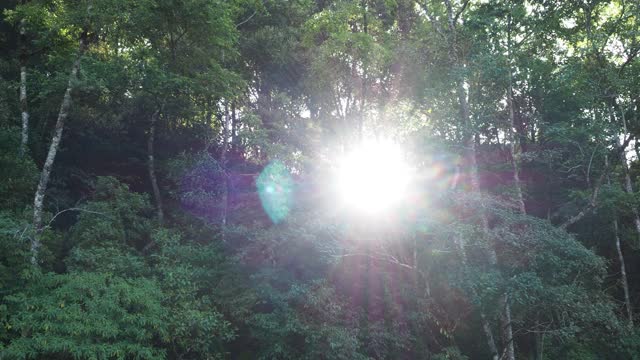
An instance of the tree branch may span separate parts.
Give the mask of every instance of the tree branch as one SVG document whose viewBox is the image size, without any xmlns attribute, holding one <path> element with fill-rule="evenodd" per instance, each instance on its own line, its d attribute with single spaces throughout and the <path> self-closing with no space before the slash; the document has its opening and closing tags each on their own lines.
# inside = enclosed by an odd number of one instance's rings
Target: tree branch
<svg viewBox="0 0 640 360">
<path fill-rule="evenodd" d="M 602 185 L 603 181 L 609 170 L 609 165 L 607 164 L 604 169 L 594 186 L 591 198 L 588 205 L 584 208 L 577 214 L 570 218 L 560 225 L 560 228 L 565 229 L 580 220 L 594 209 L 597 207 L 597 201 L 600 189 Z M 634 135 L 630 135 L 620 146 L 615 149 L 614 156 L 613 158 L 617 158 L 626 148 L 632 139 Z"/>
<path fill-rule="evenodd" d="M 76 211 L 90 213 L 97 214 L 105 216 L 109 215 L 108 214 L 100 212 L 79 208 L 73 207 L 75 208 L 70 208 L 62 210 L 58 212 L 52 217 L 46 227 L 50 227 L 51 225 L 58 216 L 66 212 L 71 211 Z"/>
<path fill-rule="evenodd" d="M 442 37 L 445 37 L 443 31 L 434 15 L 430 10 L 426 0 L 422 1 L 418 0 L 419 1 L 416 1 L 425 13 L 436 30 Z"/>
<path fill-rule="evenodd" d="M 469 0 L 465 0 L 462 5 L 461 7 L 456 13 L 454 17 L 454 21 L 456 22 L 460 19 L 459 18 L 465 10 L 467 7 L 469 3 Z"/>
</svg>

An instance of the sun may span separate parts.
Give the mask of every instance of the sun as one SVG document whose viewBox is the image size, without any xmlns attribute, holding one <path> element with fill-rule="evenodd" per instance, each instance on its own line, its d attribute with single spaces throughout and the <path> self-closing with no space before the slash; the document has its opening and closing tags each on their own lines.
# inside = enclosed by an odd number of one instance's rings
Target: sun
<svg viewBox="0 0 640 360">
<path fill-rule="evenodd" d="M 379 214 L 394 209 L 406 199 L 406 192 L 412 176 L 411 168 L 407 162 L 405 154 L 399 145 L 389 140 L 370 140 L 364 142 L 345 155 L 339 162 L 336 170 L 335 183 L 339 199 L 346 208 L 365 214 Z"/>
</svg>

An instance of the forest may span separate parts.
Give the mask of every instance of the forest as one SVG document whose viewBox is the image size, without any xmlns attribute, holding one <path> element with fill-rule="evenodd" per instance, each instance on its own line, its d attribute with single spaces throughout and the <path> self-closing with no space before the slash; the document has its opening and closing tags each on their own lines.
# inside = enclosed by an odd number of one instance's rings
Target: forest
<svg viewBox="0 0 640 360">
<path fill-rule="evenodd" d="M 553 360 L 640 359 L 640 231 L 640 2 L 636 0 L 1 0 L 0 5 L 0 359 L 106 360 L 111 359 L 297 359 Z"/>
</svg>

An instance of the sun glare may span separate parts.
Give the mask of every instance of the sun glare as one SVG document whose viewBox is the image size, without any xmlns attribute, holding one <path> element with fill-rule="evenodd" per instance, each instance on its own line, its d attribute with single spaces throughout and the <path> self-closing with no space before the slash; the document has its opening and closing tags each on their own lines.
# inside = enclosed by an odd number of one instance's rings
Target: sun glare
<svg viewBox="0 0 640 360">
<path fill-rule="evenodd" d="M 405 198 L 407 188 L 411 179 L 411 170 L 407 163 L 403 152 L 400 146 L 390 141 L 366 141 L 349 153 L 340 161 L 337 169 L 336 184 L 338 195 L 345 206 L 351 209 L 367 214 L 377 214 L 393 208 L 402 203 Z"/>
</svg>

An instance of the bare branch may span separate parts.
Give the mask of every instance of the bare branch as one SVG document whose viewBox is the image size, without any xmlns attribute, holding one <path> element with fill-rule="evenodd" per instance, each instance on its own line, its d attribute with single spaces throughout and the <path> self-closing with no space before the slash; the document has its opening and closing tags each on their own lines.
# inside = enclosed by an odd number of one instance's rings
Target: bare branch
<svg viewBox="0 0 640 360">
<path fill-rule="evenodd" d="M 596 145 L 591 155 L 587 169 L 586 176 L 587 183 L 590 187 L 591 186 L 590 175 L 592 164 L 598 145 Z"/>
<path fill-rule="evenodd" d="M 456 13 L 454 17 L 454 22 L 456 22 L 460 19 L 459 18 L 465 10 L 467 7 L 469 3 L 469 0 L 465 0 L 462 5 L 461 7 Z"/>
<path fill-rule="evenodd" d="M 589 213 L 596 208 L 597 204 L 597 200 L 602 183 L 605 176 L 608 171 L 608 168 L 606 168 L 598 179 L 595 185 L 588 205 L 584 208 L 577 214 L 570 218 L 566 221 L 560 225 L 560 228 L 564 229 L 580 220 Z"/>
<path fill-rule="evenodd" d="M 335 255 L 331 255 L 337 258 L 358 256 L 367 257 L 376 260 L 382 261 L 400 266 L 401 267 L 413 270 L 416 269 L 411 265 L 400 262 L 394 257 L 389 255 L 381 256 L 375 256 L 371 254 L 363 253 L 347 253 L 349 254 Z M 378 255 L 382 255 L 379 252 Z"/>
<path fill-rule="evenodd" d="M 237 28 L 251 20 L 257 13 L 257 8 L 251 15 L 244 20 L 240 22 L 235 25 L 236 27 Z"/>
<path fill-rule="evenodd" d="M 601 186 L 605 177 L 608 173 L 609 169 L 609 165 L 607 164 L 604 169 L 594 186 L 590 200 L 588 205 L 584 208 L 577 214 L 570 218 L 560 225 L 560 228 L 564 229 L 580 220 L 592 211 L 597 207 L 597 202 Z M 631 134 L 621 145 L 614 150 L 614 158 L 620 156 L 620 153 L 624 151 L 633 137 Z"/>
<path fill-rule="evenodd" d="M 251 20 L 257 13 L 258 9 L 256 8 L 251 15 L 244 20 L 236 24 L 235 27 L 237 28 Z M 262 0 L 261 3 L 262 6 L 264 6 L 267 0 Z"/>
<path fill-rule="evenodd" d="M 108 214 L 100 212 L 85 209 L 81 208 L 70 208 L 59 211 L 55 214 L 51 219 L 46 227 L 50 227 L 51 225 L 58 216 L 66 212 L 71 211 L 76 211 L 90 213 L 97 214 L 105 216 L 108 216 Z"/>
</svg>

